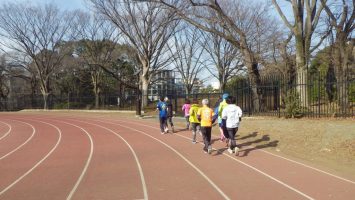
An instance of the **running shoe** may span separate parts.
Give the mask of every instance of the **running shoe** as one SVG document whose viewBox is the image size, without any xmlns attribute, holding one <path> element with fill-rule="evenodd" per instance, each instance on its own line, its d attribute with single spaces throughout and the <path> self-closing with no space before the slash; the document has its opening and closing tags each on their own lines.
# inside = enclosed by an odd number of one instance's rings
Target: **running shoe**
<svg viewBox="0 0 355 200">
<path fill-rule="evenodd" d="M 234 153 L 232 149 L 228 148 L 227 152 L 228 151 L 231 155 L 232 154 Z"/>
<path fill-rule="evenodd" d="M 235 147 L 234 150 L 235 155 L 238 156 L 239 154 L 239 148 L 237 147 Z"/>
<path fill-rule="evenodd" d="M 212 147 L 210 145 L 208 148 L 208 154 L 211 154 L 212 150 Z"/>
<path fill-rule="evenodd" d="M 203 149 L 204 153 L 208 153 L 208 149 L 204 147 Z"/>
</svg>

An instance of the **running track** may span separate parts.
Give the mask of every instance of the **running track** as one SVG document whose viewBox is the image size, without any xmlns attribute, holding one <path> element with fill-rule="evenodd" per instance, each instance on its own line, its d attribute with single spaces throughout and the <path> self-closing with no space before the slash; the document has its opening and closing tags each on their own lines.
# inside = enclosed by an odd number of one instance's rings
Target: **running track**
<svg viewBox="0 0 355 200">
<path fill-rule="evenodd" d="M 244 157 L 237 157 L 230 155 L 225 151 L 222 143 L 216 142 L 212 146 L 217 149 L 210 155 L 202 153 L 201 137 L 199 143 L 193 145 L 190 141 L 190 131 L 180 131 L 175 134 L 161 135 L 157 124 L 152 121 L 95 115 L 42 113 L 31 114 L 15 113 L 0 113 L 0 199 L 18 200 L 89 199 L 270 199 L 342 199 L 346 200 L 355 198 L 355 181 L 340 177 L 294 161 L 273 155 L 264 151 L 258 150 Z"/>
</svg>

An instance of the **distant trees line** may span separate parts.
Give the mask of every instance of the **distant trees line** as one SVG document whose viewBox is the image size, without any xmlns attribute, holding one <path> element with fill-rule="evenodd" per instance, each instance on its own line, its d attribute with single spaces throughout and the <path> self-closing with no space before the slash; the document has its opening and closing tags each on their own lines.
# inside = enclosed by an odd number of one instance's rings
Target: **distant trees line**
<svg viewBox="0 0 355 200">
<path fill-rule="evenodd" d="M 309 95 L 306 76 L 312 71 L 325 71 L 329 81 L 346 80 L 350 74 L 354 72 L 354 22 L 355 16 L 353 0 L 296 0 L 292 1 L 280 0 L 263 1 L 231 0 L 109 0 L 87 0 L 88 4 L 93 10 L 95 14 L 82 11 L 63 11 L 53 4 L 39 5 L 12 3 L 2 3 L 0 10 L 0 41 L 2 52 L 0 82 L 1 87 L 0 98 L 6 98 L 9 90 L 5 80 L 11 77 L 19 77 L 28 81 L 31 94 L 39 91 L 43 95 L 44 109 L 48 109 L 48 96 L 54 92 L 78 94 L 89 89 L 95 96 L 95 106 L 99 107 L 100 95 L 103 91 L 123 91 L 127 89 L 134 90 L 137 95 L 138 114 L 141 106 L 146 106 L 148 88 L 157 72 L 162 69 L 171 69 L 178 71 L 185 86 L 186 94 L 190 94 L 196 79 L 209 80 L 213 77 L 220 82 L 219 92 L 225 91 L 230 83 L 238 77 L 245 77 L 250 81 L 253 109 L 257 111 L 263 108 L 263 92 L 260 88 L 262 75 L 279 73 L 288 78 L 289 86 L 294 86 L 303 105 L 307 106 Z M 334 92 L 334 98 L 340 107 L 349 107 L 348 92 Z M 340 84 L 337 88 L 343 91 L 348 89 L 348 84 Z"/>
</svg>

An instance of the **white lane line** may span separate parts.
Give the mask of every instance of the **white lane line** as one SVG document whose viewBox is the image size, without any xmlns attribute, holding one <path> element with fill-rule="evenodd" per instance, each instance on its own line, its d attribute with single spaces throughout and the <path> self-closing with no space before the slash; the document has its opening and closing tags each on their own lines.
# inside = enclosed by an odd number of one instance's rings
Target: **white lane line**
<svg viewBox="0 0 355 200">
<path fill-rule="evenodd" d="M 24 122 L 19 121 L 17 120 L 12 120 L 15 121 L 26 124 L 32 128 L 32 133 L 30 137 L 23 143 L 8 153 L 1 157 L 0 156 L 0 160 L 1 160 L 7 157 L 21 148 L 25 145 L 32 139 L 36 132 L 36 130 L 31 124 Z"/>
<path fill-rule="evenodd" d="M 316 171 L 333 177 L 352 184 L 355 184 L 355 181 L 350 180 L 343 177 L 338 176 L 334 174 L 324 171 L 308 165 L 291 159 L 275 154 L 272 153 L 261 149 L 257 149 L 257 150 L 268 154 L 288 161 L 302 166 Z M 151 126 L 148 126 L 157 129 L 159 129 Z M 214 138 L 218 138 L 219 137 L 213 136 Z M 105 117 L 104 115 L 101 117 Z M 178 127 L 181 128 L 183 127 Z M 135 121 L 137 121 L 136 119 Z"/>
<path fill-rule="evenodd" d="M 325 174 L 341 180 L 348 182 L 352 184 L 355 184 L 355 182 L 344 178 L 330 173 L 316 168 L 314 167 L 309 166 L 305 164 L 301 163 L 300 162 L 289 159 L 282 156 L 277 155 L 267 151 L 260 149 L 258 149 L 258 150 L 271 155 L 288 161 L 302 166 Z"/>
<path fill-rule="evenodd" d="M 338 176 L 322 170 L 308 165 L 291 159 L 275 154 L 272 153 L 261 149 L 257 149 L 257 151 L 260 151 L 273 156 L 283 159 L 288 161 L 302 166 L 316 171 L 333 177 L 349 183 L 354 184 L 355 184 L 355 181 L 350 180 L 343 177 Z M 148 126 L 149 127 L 157 129 L 159 129 L 152 126 Z M 219 137 L 213 136 L 214 138 L 218 138 Z M 181 128 L 183 127 L 178 127 Z M 132 123 L 131 121 L 130 123 Z M 148 125 L 144 125 L 146 126 Z"/>
<path fill-rule="evenodd" d="M 315 199 L 306 194 L 279 180 L 264 172 L 244 162 L 237 159 L 236 158 L 229 155 L 225 153 L 222 154 L 226 156 L 227 156 L 240 163 L 246 166 L 263 175 L 278 183 L 291 190 L 303 196 L 308 199 L 312 200 Z M 173 134 L 183 138 L 190 140 L 192 139 L 187 137 L 179 134 Z M 153 127 L 148 125 L 140 124 L 139 125 L 148 127 L 156 129 L 160 129 L 159 128 Z M 127 123 L 131 123 L 133 122 L 130 122 L 118 120 L 113 120 L 115 121 L 119 121 Z M 215 150 L 218 150 L 214 148 L 212 148 Z M 201 143 L 201 145 L 205 145 L 203 144 Z M 135 123 L 133 123 L 133 124 L 137 124 Z"/>
<path fill-rule="evenodd" d="M 171 146 L 156 138 L 142 131 L 132 128 L 122 125 L 109 122 L 105 121 L 102 121 L 98 120 L 99 122 L 111 124 L 118 126 L 119 126 L 135 131 L 145 135 L 157 141 L 165 146 L 171 150 L 179 156 L 193 168 L 204 178 L 217 190 L 224 199 L 229 200 L 231 199 L 215 184 L 215 183 L 197 167 L 185 157 Z"/>
<path fill-rule="evenodd" d="M 148 200 L 148 195 L 147 188 L 143 172 L 142 168 L 137 155 L 132 147 L 121 135 L 110 129 L 100 125 L 87 122 L 83 121 L 77 120 L 72 119 L 72 120 L 88 124 L 97 126 L 106 130 L 112 133 L 118 137 L 125 142 L 127 146 L 128 146 L 134 157 L 138 168 L 142 185 L 144 197 L 144 200 Z"/>
<path fill-rule="evenodd" d="M 0 136 L 0 140 L 1 140 L 10 134 L 11 130 L 12 130 L 12 126 L 10 124 L 0 121 L 0 123 L 2 123 L 9 127 L 9 129 L 1 138 Z"/>
<path fill-rule="evenodd" d="M 45 122 L 39 121 L 40 122 L 51 126 L 55 128 L 58 132 L 58 138 L 57 142 L 53 148 L 50 151 L 47 155 L 38 162 L 29 170 L 16 180 L 15 181 L 0 192 L 0 196 L 10 189 L 16 184 L 33 171 L 43 162 L 51 155 L 58 146 L 61 140 L 62 135 L 61 130 L 57 127 L 51 124 Z M 33 121 L 35 120 L 30 120 Z M 25 123 L 24 121 L 23 123 Z"/>
<path fill-rule="evenodd" d="M 55 120 L 51 119 L 51 120 L 59 122 L 73 126 L 85 132 L 88 137 L 90 141 L 90 151 L 89 156 L 83 169 L 82 172 L 79 177 L 69 194 L 66 199 L 68 200 L 72 199 L 73 196 L 82 180 L 87 171 L 89 165 L 91 161 L 94 149 L 94 146 L 92 138 L 90 134 L 83 128 L 74 124 L 73 124 L 66 122 L 58 120 Z"/>
</svg>

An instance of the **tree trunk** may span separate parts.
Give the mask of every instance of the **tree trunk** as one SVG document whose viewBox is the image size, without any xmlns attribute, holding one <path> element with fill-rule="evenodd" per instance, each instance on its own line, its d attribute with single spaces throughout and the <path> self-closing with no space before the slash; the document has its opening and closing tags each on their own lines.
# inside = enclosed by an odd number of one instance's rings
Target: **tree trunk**
<svg viewBox="0 0 355 200">
<path fill-rule="evenodd" d="M 348 59 L 345 40 L 344 38 L 344 34 L 338 34 L 337 37 L 335 53 L 336 61 L 335 59 L 336 67 L 336 75 L 338 88 L 337 93 L 337 98 L 338 104 L 340 111 L 341 114 L 345 114 L 347 112 L 348 104 L 349 104 L 348 99 L 347 75 L 347 67 Z"/>
<path fill-rule="evenodd" d="M 219 91 L 220 93 L 224 93 L 225 91 L 226 86 L 226 82 L 224 80 L 220 80 Z"/>
<path fill-rule="evenodd" d="M 192 88 L 188 86 L 185 86 L 185 91 L 187 98 L 189 97 L 192 91 Z"/>
<path fill-rule="evenodd" d="M 300 105 L 303 107 L 308 107 L 308 101 L 307 84 L 307 70 L 305 69 L 298 69 L 297 72 L 297 86 L 296 88 L 300 98 Z"/>
<path fill-rule="evenodd" d="M 95 81 L 93 81 L 93 85 L 94 85 L 93 91 L 95 96 L 95 109 L 98 109 L 99 108 L 100 96 L 100 89 L 98 85 L 97 80 Z"/>
<path fill-rule="evenodd" d="M 142 93 L 141 93 L 140 89 L 136 89 L 137 92 L 136 93 L 137 96 L 136 101 L 136 114 L 137 116 L 141 116 L 141 112 L 142 108 L 141 105 L 142 105 L 141 101 L 142 97 Z"/>
<path fill-rule="evenodd" d="M 49 98 L 48 100 L 49 94 L 49 81 L 47 77 L 46 79 L 42 80 L 40 85 L 41 92 L 43 97 L 44 103 L 43 107 L 45 111 L 46 110 L 49 109 Z"/>
<path fill-rule="evenodd" d="M 247 67 L 248 71 L 248 76 L 250 81 L 252 104 L 251 110 L 254 112 L 259 112 L 262 108 L 262 99 L 263 99 L 262 95 L 262 91 L 260 87 L 261 83 L 260 75 L 259 72 L 258 67 L 258 63 L 255 58 L 253 54 L 250 50 L 246 49 L 243 49 L 243 52 L 244 62 Z"/>
<path fill-rule="evenodd" d="M 248 75 L 249 75 L 250 85 L 252 94 L 252 111 L 254 112 L 258 112 L 262 110 L 263 103 L 262 102 L 262 91 L 260 87 L 261 83 L 260 75 L 258 69 L 258 63 L 254 63 L 256 62 L 248 64 L 247 65 L 248 69 L 250 69 Z"/>
<path fill-rule="evenodd" d="M 337 93 L 338 102 L 339 110 L 340 114 L 347 114 L 348 104 L 349 106 L 348 95 L 347 78 L 345 74 L 341 75 L 342 74 L 338 74 L 337 78 L 337 82 L 338 86 Z"/>
<path fill-rule="evenodd" d="M 329 103 L 333 103 L 333 102 L 335 98 L 335 90 L 336 92 L 334 85 L 336 81 L 335 75 L 335 71 L 334 64 L 332 60 L 333 59 L 328 59 L 330 60 L 329 62 L 327 71 L 326 76 L 326 81 L 325 85 L 327 96 Z M 331 56 L 328 57 L 331 58 Z"/>
<path fill-rule="evenodd" d="M 144 109 L 148 104 L 148 94 L 149 80 L 144 76 L 141 77 L 142 87 L 142 108 Z"/>
<path fill-rule="evenodd" d="M 296 67 L 297 85 L 296 89 L 299 95 L 300 99 L 300 104 L 304 106 L 304 107 L 308 107 L 307 88 L 307 62 L 306 57 L 303 37 L 300 35 L 296 35 Z"/>
<path fill-rule="evenodd" d="M 48 110 L 49 106 L 48 108 L 49 101 L 48 103 L 49 99 L 48 96 L 49 98 L 49 93 L 47 92 L 46 92 L 42 93 L 42 94 L 44 102 L 44 110 Z"/>
<path fill-rule="evenodd" d="M 95 91 L 95 109 L 98 109 L 99 107 L 99 101 L 100 97 L 99 92 Z"/>
</svg>

